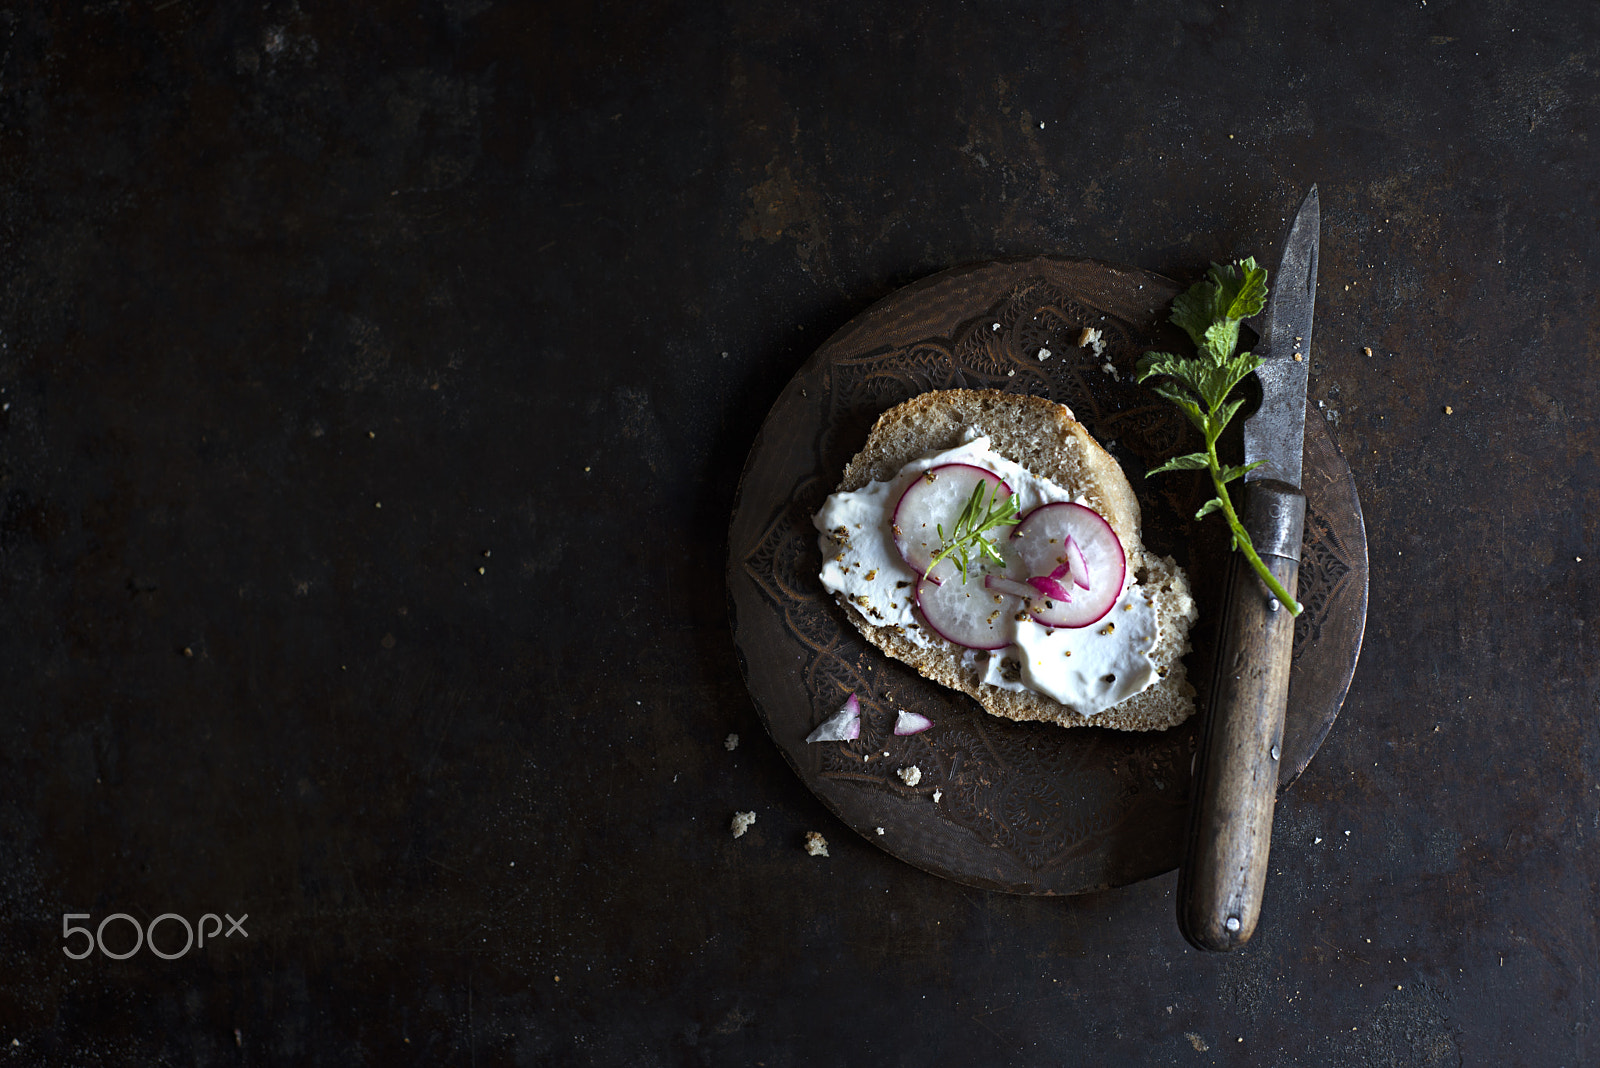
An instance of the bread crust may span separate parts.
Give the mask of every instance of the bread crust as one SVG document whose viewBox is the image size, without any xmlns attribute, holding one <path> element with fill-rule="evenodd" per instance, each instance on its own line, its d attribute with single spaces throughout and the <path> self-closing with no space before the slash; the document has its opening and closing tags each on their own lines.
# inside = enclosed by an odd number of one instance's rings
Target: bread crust
<svg viewBox="0 0 1600 1068">
<path fill-rule="evenodd" d="M 843 598 L 839 602 L 853 623 L 873 645 L 938 683 L 971 695 L 990 713 L 1015 720 L 1052 722 L 1065 727 L 1094 726 L 1133 731 L 1162 730 L 1182 722 L 1194 713 L 1194 693 L 1181 658 L 1189 650 L 1188 631 L 1197 616 L 1185 574 L 1170 557 L 1159 558 L 1142 547 L 1140 506 L 1121 468 L 1064 406 L 1044 398 L 993 391 L 957 389 L 921 394 L 885 412 L 877 421 L 863 449 L 847 464 L 837 490 L 854 491 L 873 481 L 890 481 L 906 464 L 924 455 L 959 446 L 970 428 L 990 437 L 992 450 L 1084 498 L 1115 530 L 1137 579 L 1153 595 L 1160 634 L 1151 656 L 1167 673 L 1147 689 L 1091 717 L 1036 692 L 1008 690 L 980 682 L 984 667 L 974 652 L 937 639 L 925 648 L 890 628 L 875 626 Z"/>
</svg>

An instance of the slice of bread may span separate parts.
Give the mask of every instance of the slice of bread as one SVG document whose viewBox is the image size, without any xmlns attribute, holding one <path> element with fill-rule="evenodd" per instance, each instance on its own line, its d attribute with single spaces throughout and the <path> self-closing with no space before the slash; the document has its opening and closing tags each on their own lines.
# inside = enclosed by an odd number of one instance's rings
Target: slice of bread
<svg viewBox="0 0 1600 1068">
<path fill-rule="evenodd" d="M 970 651 L 937 639 L 926 648 L 889 628 L 873 625 L 845 600 L 840 602 L 856 627 L 880 650 L 913 666 L 925 677 L 974 697 L 990 713 L 1012 719 L 1046 721 L 1068 727 L 1099 726 L 1124 730 L 1161 730 L 1182 722 L 1194 712 L 1194 694 L 1181 658 L 1189 650 L 1188 631 L 1197 616 L 1186 576 L 1173 560 L 1149 553 L 1142 546 L 1140 506 L 1121 468 L 1064 406 L 1043 398 L 987 390 L 949 390 L 922 394 L 889 410 L 878 419 L 864 447 L 846 467 L 837 490 L 851 492 L 873 481 L 890 481 L 909 461 L 962 444 L 969 429 L 990 436 L 992 450 L 1085 499 L 1107 520 L 1121 541 L 1135 578 L 1154 595 L 1159 633 L 1152 659 L 1166 672 L 1155 684 L 1115 706 L 1090 717 L 1039 693 L 1005 689 L 980 682 L 986 664 Z"/>
</svg>

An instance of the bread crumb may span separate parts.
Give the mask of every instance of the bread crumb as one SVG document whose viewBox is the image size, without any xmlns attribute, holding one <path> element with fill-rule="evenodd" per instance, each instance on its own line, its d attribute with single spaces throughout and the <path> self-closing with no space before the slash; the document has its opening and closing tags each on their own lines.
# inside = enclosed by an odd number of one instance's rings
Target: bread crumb
<svg viewBox="0 0 1600 1068">
<path fill-rule="evenodd" d="M 731 826 L 732 836 L 737 839 L 743 836 L 756 821 L 756 814 L 752 811 L 736 812 L 732 816 Z"/>
<path fill-rule="evenodd" d="M 933 803 L 940 803 L 942 795 L 942 790 L 937 788 L 933 792 L 932 797 Z"/>
<path fill-rule="evenodd" d="M 723 744 L 725 749 L 729 751 L 735 750 L 739 744 L 739 735 L 736 733 L 729 733 L 726 737 Z"/>
<path fill-rule="evenodd" d="M 1443 409 L 1444 414 L 1448 415 L 1453 414 L 1453 408 L 1449 405 L 1445 405 Z"/>
<path fill-rule="evenodd" d="M 918 766 L 913 765 L 898 770 L 897 775 L 908 787 L 915 787 L 921 780 L 922 775 Z"/>
<path fill-rule="evenodd" d="M 1043 361 L 1049 359 L 1053 353 L 1047 348 L 1041 347 L 1037 353 L 1038 360 Z"/>
<path fill-rule="evenodd" d="M 1363 352 L 1365 356 L 1370 357 L 1373 355 L 1373 349 L 1369 346 L 1365 346 L 1367 347 L 1363 347 Z"/>
<path fill-rule="evenodd" d="M 825 857 L 829 855 L 826 840 L 818 831 L 808 831 L 805 835 L 805 850 L 809 856 L 821 856 Z"/>
<path fill-rule="evenodd" d="M 1079 348 L 1089 347 L 1097 358 L 1103 356 L 1106 346 L 1102 338 L 1101 332 L 1098 328 L 1086 327 L 1080 333 L 1077 344 Z"/>
<path fill-rule="evenodd" d="M 881 836 L 885 834 L 885 829 L 880 826 L 875 828 L 877 835 Z"/>
</svg>

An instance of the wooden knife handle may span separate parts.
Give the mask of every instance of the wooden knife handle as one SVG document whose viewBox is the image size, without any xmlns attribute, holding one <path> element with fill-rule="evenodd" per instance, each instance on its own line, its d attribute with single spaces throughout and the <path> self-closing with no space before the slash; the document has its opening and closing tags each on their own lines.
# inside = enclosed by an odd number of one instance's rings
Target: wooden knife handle
<svg viewBox="0 0 1600 1068">
<path fill-rule="evenodd" d="M 1295 617 L 1274 598 L 1242 554 L 1233 552 L 1212 688 L 1196 762 L 1185 856 L 1180 874 L 1177 907 L 1180 930 L 1198 949 L 1224 951 L 1242 946 L 1253 934 L 1259 914 L 1267 868 L 1291 661 Z M 1306 499 L 1296 487 L 1266 479 L 1246 485 L 1242 521 L 1263 561 L 1288 591 L 1296 591 Z"/>
</svg>

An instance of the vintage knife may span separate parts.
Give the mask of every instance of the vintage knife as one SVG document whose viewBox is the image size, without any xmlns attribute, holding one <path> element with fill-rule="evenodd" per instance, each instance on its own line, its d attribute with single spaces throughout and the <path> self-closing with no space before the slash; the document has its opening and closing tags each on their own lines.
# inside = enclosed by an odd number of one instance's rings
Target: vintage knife
<svg viewBox="0 0 1600 1068">
<path fill-rule="evenodd" d="M 1254 933 L 1263 895 L 1279 770 L 1295 619 L 1274 597 L 1239 553 L 1233 553 L 1222 619 L 1213 684 L 1197 756 L 1187 842 L 1178 888 L 1178 921 L 1184 936 L 1199 949 L 1222 951 L 1242 946 Z M 1245 461 L 1263 463 L 1247 475 L 1241 519 L 1263 561 L 1288 591 L 1296 590 L 1306 503 L 1301 487 L 1307 377 L 1310 360 L 1320 225 L 1318 191 L 1313 185 L 1292 224 L 1271 289 L 1265 321 L 1263 362 L 1257 372 L 1263 391 L 1262 405 L 1244 424 Z"/>
</svg>

